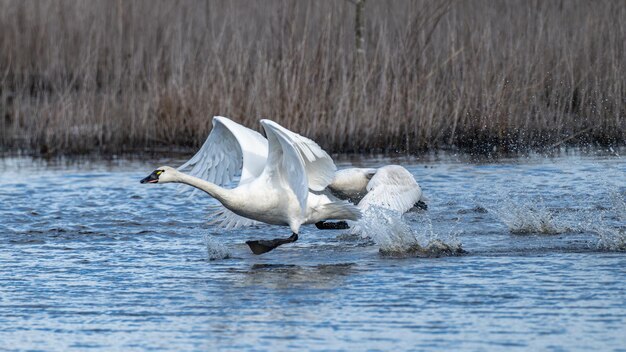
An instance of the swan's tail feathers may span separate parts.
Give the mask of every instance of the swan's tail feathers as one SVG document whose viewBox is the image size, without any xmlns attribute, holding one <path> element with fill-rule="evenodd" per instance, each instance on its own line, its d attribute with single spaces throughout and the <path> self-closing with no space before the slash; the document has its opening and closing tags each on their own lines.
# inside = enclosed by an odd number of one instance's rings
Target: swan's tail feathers
<svg viewBox="0 0 626 352">
<path fill-rule="evenodd" d="M 357 220 L 361 218 L 362 214 L 360 209 L 354 205 L 347 201 L 338 201 L 329 203 L 319 206 L 316 210 L 320 212 L 325 220 Z"/>
</svg>

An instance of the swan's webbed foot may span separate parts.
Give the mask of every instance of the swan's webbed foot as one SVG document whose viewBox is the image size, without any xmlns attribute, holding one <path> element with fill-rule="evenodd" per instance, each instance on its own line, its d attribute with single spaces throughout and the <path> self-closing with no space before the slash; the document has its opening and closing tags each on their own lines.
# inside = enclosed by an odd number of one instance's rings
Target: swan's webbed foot
<svg viewBox="0 0 626 352">
<path fill-rule="evenodd" d="M 315 226 L 319 229 L 349 229 L 349 225 L 346 221 L 330 222 L 318 221 L 320 222 L 315 223 Z"/>
<path fill-rule="evenodd" d="M 421 200 L 414 204 L 415 209 L 416 208 L 422 210 L 426 210 L 428 209 L 428 205 L 424 202 Z"/>
<path fill-rule="evenodd" d="M 250 248 L 252 252 L 256 255 L 260 255 L 261 254 L 266 253 L 276 248 L 281 245 L 298 241 L 298 234 L 294 233 L 287 239 L 281 238 L 277 238 L 270 240 L 256 240 L 246 241 L 246 243 Z"/>
</svg>

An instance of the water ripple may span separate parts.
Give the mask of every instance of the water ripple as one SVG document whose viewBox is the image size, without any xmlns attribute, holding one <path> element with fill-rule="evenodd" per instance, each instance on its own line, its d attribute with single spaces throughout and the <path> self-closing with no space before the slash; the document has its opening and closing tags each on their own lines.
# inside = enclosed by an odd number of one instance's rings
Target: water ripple
<svg viewBox="0 0 626 352">
<path fill-rule="evenodd" d="M 218 209 L 216 201 L 202 196 L 192 201 L 180 195 L 175 186 L 151 187 L 137 183 L 155 165 L 180 163 L 174 160 L 71 163 L 42 162 L 24 158 L 0 160 L 0 337 L 4 350 L 341 350 L 546 350 L 595 349 L 618 350 L 626 344 L 622 328 L 626 322 L 625 268 L 626 162 L 616 157 L 575 157 L 535 158 L 471 164 L 452 157 L 407 165 L 423 187 L 430 204 L 427 212 L 406 215 L 390 226 L 379 218 L 367 225 L 368 236 L 303 227 L 299 241 L 262 256 L 252 256 L 244 242 L 250 239 L 275 237 L 290 232 L 286 228 L 266 225 L 228 231 L 219 230 L 209 224 L 209 214 Z M 432 241 L 461 244 L 467 255 L 432 258 L 400 258 L 381 255 L 379 250 L 403 243 L 426 245 Z M 380 166 L 390 160 L 359 160 L 358 166 Z"/>
</svg>

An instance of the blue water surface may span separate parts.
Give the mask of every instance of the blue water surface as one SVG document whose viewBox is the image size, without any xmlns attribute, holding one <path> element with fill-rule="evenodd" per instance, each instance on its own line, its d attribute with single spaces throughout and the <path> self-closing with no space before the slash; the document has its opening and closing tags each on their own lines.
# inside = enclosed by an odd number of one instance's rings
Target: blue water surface
<svg viewBox="0 0 626 352">
<path fill-rule="evenodd" d="M 468 156 L 435 155 L 419 158 L 338 158 L 338 166 L 377 166 L 399 162 L 411 171 L 424 189 L 430 207 L 426 212 L 406 215 L 403 220 L 423 244 L 435 239 L 462 245 L 467 255 L 432 258 L 398 258 L 382 256 L 374 241 L 346 235 L 344 231 L 321 231 L 312 226 L 303 226 L 299 241 L 258 257 L 250 253 L 244 242 L 250 239 L 287 237 L 289 228 L 265 225 L 223 231 L 208 222 L 209 215 L 220 209 L 217 202 L 204 195 L 190 199 L 173 185 L 140 185 L 139 180 L 161 164 L 180 165 L 181 159 L 46 160 L 25 158 L 0 158 L 0 351 L 40 350 L 175 351 L 186 350 L 341 350 L 626 350 L 626 159 L 614 153 L 582 155 L 576 153 L 557 157 L 536 156 L 496 160 L 474 160 Z"/>
</svg>

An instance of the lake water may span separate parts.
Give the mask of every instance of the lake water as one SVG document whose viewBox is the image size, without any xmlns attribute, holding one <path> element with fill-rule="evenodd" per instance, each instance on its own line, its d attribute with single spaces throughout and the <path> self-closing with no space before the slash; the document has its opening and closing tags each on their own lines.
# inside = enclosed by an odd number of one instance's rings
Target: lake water
<svg viewBox="0 0 626 352">
<path fill-rule="evenodd" d="M 369 240 L 342 230 L 324 231 L 304 225 L 299 241 L 261 256 L 250 254 L 245 240 L 289 236 L 288 228 L 267 225 L 227 231 L 214 228 L 206 219 L 219 208 L 214 200 L 201 195 L 192 200 L 178 193 L 175 185 L 140 185 L 139 180 L 161 164 L 178 165 L 182 160 L 34 160 L 27 158 L 0 158 L 0 350 L 137 350 L 346 350 L 626 350 L 626 159 L 612 152 L 589 155 L 572 154 L 555 157 L 538 156 L 480 162 L 461 155 L 430 156 L 419 159 L 339 159 L 338 166 L 376 166 L 401 162 L 416 176 L 428 199 L 428 211 L 408 214 L 398 223 L 369 222 Z M 410 238 L 424 245 L 435 238 L 468 251 L 465 255 L 433 258 L 397 258 L 380 255 L 380 246 L 390 246 L 395 238 Z"/>
</svg>

